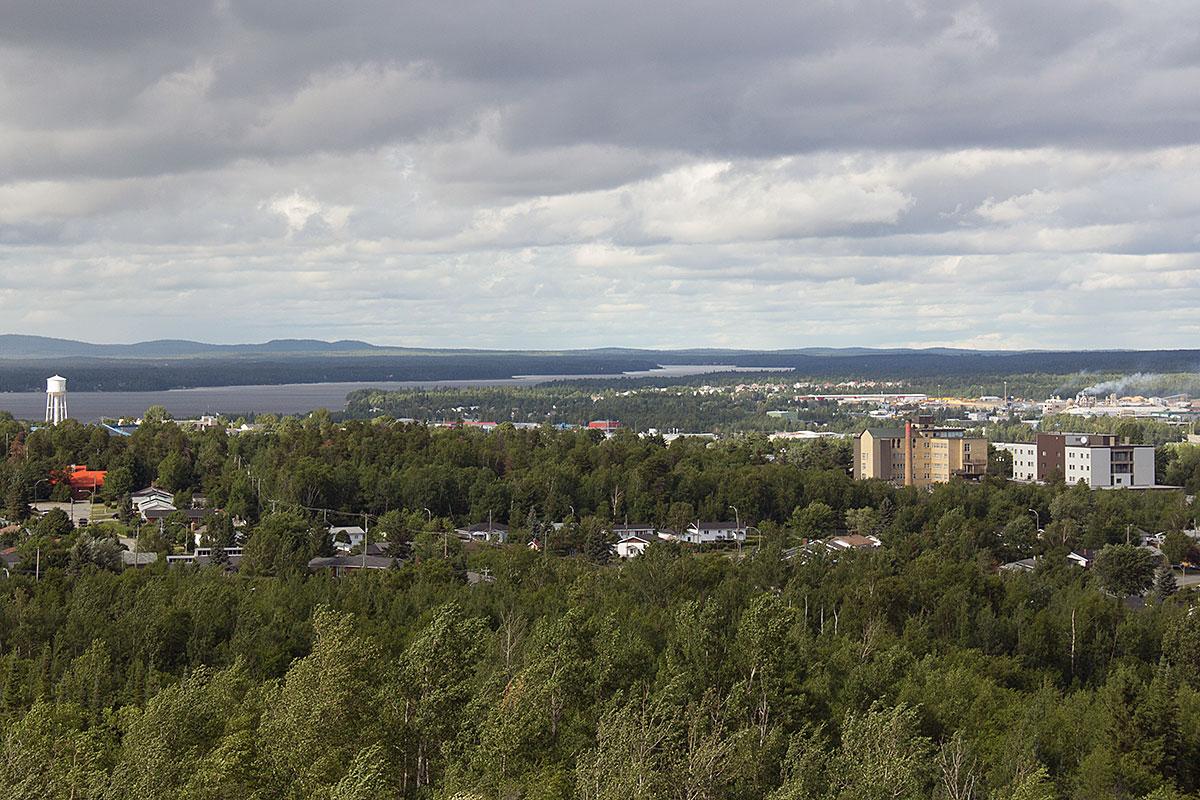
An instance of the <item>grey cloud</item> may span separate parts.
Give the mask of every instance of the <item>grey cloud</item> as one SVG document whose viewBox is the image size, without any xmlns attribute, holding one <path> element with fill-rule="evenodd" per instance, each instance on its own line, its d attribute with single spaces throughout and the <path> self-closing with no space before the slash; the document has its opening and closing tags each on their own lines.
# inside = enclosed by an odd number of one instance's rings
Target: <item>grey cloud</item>
<svg viewBox="0 0 1200 800">
<path fill-rule="evenodd" d="M 347 336 L 399 343 L 495 346 L 899 344 L 1007 343 L 1012 346 L 1189 345 L 1200 277 L 1200 159 L 1197 54 L 1200 8 L 1185 2 L 858 0 L 842 3 L 552 3 L 238 2 L 154 3 L 106 0 L 78 9 L 58 2 L 0 4 L 0 298 L 15 328 L 52 335 L 60 326 L 44 309 L 68 303 L 82 325 L 104 328 L 112 340 L 172 336 L 241 340 L 282 335 Z M 137 307 L 115 316 L 104 309 L 132 295 Z M 487 322 L 464 331 L 463 318 Z"/>
</svg>

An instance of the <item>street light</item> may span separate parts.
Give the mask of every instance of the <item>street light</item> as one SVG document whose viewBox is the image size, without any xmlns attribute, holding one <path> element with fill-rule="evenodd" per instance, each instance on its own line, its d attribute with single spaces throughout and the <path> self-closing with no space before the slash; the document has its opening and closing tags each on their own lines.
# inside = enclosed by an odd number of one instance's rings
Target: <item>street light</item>
<svg viewBox="0 0 1200 800">
<path fill-rule="evenodd" d="M 740 519 L 740 513 L 737 507 L 732 505 L 728 506 L 735 511 L 735 527 L 734 536 L 737 543 L 739 554 L 740 555 L 742 540 L 739 536 L 741 532 Z"/>
<path fill-rule="evenodd" d="M 1027 510 L 1035 516 L 1035 523 L 1037 532 L 1041 533 L 1043 529 L 1042 529 L 1040 521 L 1040 513 L 1036 509 L 1030 508 Z"/>
</svg>

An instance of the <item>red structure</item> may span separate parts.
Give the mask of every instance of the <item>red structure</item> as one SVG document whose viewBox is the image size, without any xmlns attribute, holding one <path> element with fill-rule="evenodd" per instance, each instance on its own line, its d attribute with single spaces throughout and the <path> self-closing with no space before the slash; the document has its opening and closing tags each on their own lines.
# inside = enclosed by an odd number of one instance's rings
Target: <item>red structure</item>
<svg viewBox="0 0 1200 800">
<path fill-rule="evenodd" d="M 600 430 L 609 433 L 616 431 L 622 427 L 620 422 L 616 420 L 596 420 L 588 423 L 588 429 L 593 430 Z"/>
<path fill-rule="evenodd" d="M 78 498 L 86 497 L 103 487 L 106 476 L 106 471 L 100 470 L 89 470 L 86 465 L 71 465 L 66 471 L 64 476 L 70 487 L 73 495 Z"/>
</svg>

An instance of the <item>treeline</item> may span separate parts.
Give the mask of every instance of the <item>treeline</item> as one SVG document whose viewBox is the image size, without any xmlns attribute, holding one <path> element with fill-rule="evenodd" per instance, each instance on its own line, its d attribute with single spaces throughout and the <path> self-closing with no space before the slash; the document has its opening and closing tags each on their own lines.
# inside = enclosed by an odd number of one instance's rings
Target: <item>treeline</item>
<svg viewBox="0 0 1200 800">
<path fill-rule="evenodd" d="M 430 355 L 372 356 L 350 355 L 321 355 L 164 358 L 151 359 L 85 358 L 14 360 L 0 359 L 0 384 L 8 391 L 43 391 L 46 377 L 57 372 L 68 377 L 72 391 L 150 391 L 211 386 L 268 385 L 295 383 L 504 379 L 525 374 L 619 374 L 625 371 L 652 369 L 657 365 L 651 360 L 631 355 L 490 354 L 449 353 Z"/>
<path fill-rule="evenodd" d="M 470 585 L 436 556 L 383 573 L 336 579 L 326 575 L 253 578 L 177 568 L 109 573 L 92 568 L 0 583 L 0 796 L 62 798 L 682 798 L 1156 798 L 1180 798 L 1200 787 L 1200 617 L 1173 598 L 1134 612 L 1098 590 L 1087 572 L 1049 558 L 1035 573 L 996 576 L 985 565 L 991 555 L 975 541 L 984 521 L 961 509 L 920 523 L 932 510 L 923 501 L 901 507 L 881 532 L 893 545 L 878 553 L 786 561 L 777 547 L 766 546 L 741 561 L 659 545 L 619 569 L 507 547 L 477 557 L 496 580 Z"/>
<path fill-rule="evenodd" d="M 202 493 L 216 510 L 205 536 L 231 536 L 237 518 L 247 553 L 239 571 L 158 566 L 121 572 L 104 553 L 106 533 L 24 520 L 4 541 L 65 553 L 42 562 L 41 580 L 20 571 L 0 582 L 0 798 L 491 798 L 832 800 L 933 797 L 982 800 L 1188 797 L 1200 790 L 1200 619 L 1189 597 L 1160 579 L 1142 602 L 1123 602 L 1156 578 L 1143 552 L 1120 544 L 1139 533 L 1190 528 L 1194 510 L 1183 494 L 1015 484 L 993 477 L 920 491 L 849 479 L 845 442 L 777 446 L 755 434 L 713 444 L 504 427 L 491 434 L 371 421 L 336 422 L 320 413 L 248 435 L 186 431 L 157 415 L 128 439 L 74 423 L 36 431 L 0 418 L 8 453 L 0 473 L 14 518 L 30 495 L 57 491 L 42 477 L 71 462 L 109 469 L 109 501 L 153 480 L 181 497 Z M 669 522 L 736 515 L 756 526 L 755 542 L 743 550 L 698 551 L 659 542 L 628 564 L 613 564 L 604 547 L 553 540 L 539 553 L 524 546 L 558 520 L 594 533 L 610 520 Z M 324 523 L 362 513 L 404 555 L 398 568 L 341 578 L 308 572 L 307 559 L 329 545 Z M 465 552 L 440 530 L 489 515 L 514 525 L 511 545 Z M 792 548 L 847 530 L 880 537 L 885 547 L 856 554 Z M 1094 573 L 1069 564 L 1065 553 L 1085 546 L 1101 550 Z M 999 563 L 1040 556 L 1032 572 L 997 571 Z"/>
</svg>

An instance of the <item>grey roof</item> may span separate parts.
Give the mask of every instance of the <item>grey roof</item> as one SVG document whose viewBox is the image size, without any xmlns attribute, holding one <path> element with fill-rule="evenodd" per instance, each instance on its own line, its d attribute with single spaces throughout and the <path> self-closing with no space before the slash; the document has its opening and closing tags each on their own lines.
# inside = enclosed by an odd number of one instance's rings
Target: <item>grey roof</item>
<svg viewBox="0 0 1200 800">
<path fill-rule="evenodd" d="M 309 569 L 315 571 L 323 568 L 370 569 L 388 569 L 396 563 L 395 559 L 388 557 L 366 555 L 351 556 L 320 557 L 312 559 L 308 563 Z"/>
<path fill-rule="evenodd" d="M 870 433 L 873 438 L 882 439 L 904 438 L 904 434 L 903 429 L 899 428 L 867 427 L 864 432 Z"/>
<path fill-rule="evenodd" d="M 461 530 L 465 530 L 472 533 L 491 532 L 506 532 L 509 530 L 508 526 L 500 523 L 480 522 Z"/>
<path fill-rule="evenodd" d="M 723 522 L 701 522 L 692 526 L 700 530 L 711 530 L 734 529 L 740 529 L 746 526 L 740 525 L 733 521 L 727 521 Z"/>
</svg>

